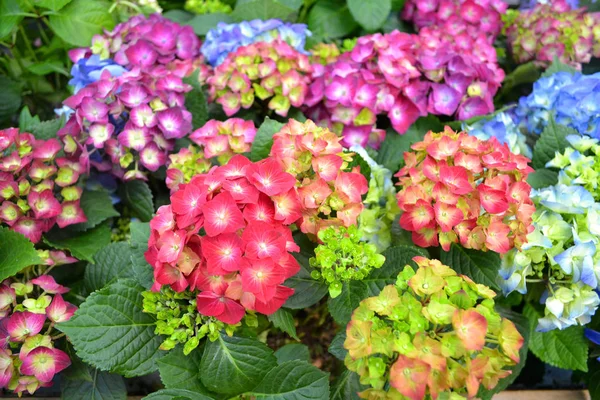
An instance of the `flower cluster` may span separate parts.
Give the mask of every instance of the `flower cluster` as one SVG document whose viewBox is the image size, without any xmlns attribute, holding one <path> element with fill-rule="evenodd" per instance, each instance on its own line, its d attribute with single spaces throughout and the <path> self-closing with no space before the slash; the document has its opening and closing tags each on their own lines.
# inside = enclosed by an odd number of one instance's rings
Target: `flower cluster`
<svg viewBox="0 0 600 400">
<path fill-rule="evenodd" d="M 532 215 L 536 208 L 530 198 L 530 187 L 526 181 L 530 168 L 526 156 L 512 154 L 507 145 L 502 145 L 494 138 L 487 141 L 482 141 L 463 132 L 458 133 L 447 127 L 440 133 L 427 132 L 424 141 L 412 145 L 413 152 L 404 153 L 406 164 L 398 173 L 400 191 L 397 196 L 399 206 L 403 212 L 400 219 L 400 227 L 411 232 L 414 243 L 423 247 L 440 245 L 448 252 L 451 243 L 459 242 L 463 247 L 505 253 L 514 247 L 520 248 L 527 241 L 526 236 L 532 229 Z"/>
<path fill-rule="evenodd" d="M 546 67 L 556 58 L 562 62 L 581 69 L 581 64 L 590 62 L 591 58 L 600 56 L 600 30 L 594 28 L 600 21 L 600 16 L 595 13 L 586 13 L 584 8 L 571 10 L 567 0 L 557 0 L 544 4 L 537 3 L 533 9 L 524 11 L 509 10 L 503 18 L 508 45 L 513 57 L 518 64 L 533 61 L 538 65 Z"/>
<path fill-rule="evenodd" d="M 125 22 L 117 25 L 112 31 L 105 31 L 103 35 L 94 35 L 91 48 L 81 48 L 72 50 L 68 53 L 72 61 L 79 64 L 81 59 L 96 55 L 102 60 L 110 58 L 128 70 L 138 69 L 154 76 L 164 76 L 170 73 L 181 78 L 191 75 L 194 70 L 200 69 L 199 78 L 202 82 L 209 73 L 209 67 L 203 63 L 203 58 L 200 52 L 200 41 L 190 26 L 182 26 L 158 14 L 153 14 L 148 17 L 137 15 Z"/>
<path fill-rule="evenodd" d="M 32 394 L 41 387 L 50 387 L 55 375 L 70 365 L 70 360 L 67 354 L 55 347 L 55 339 L 52 334 L 54 324 L 69 320 L 76 310 L 75 306 L 65 301 L 61 295 L 69 291 L 69 289 L 56 283 L 50 275 L 42 275 L 29 281 L 22 282 L 7 280 L 0 284 L 0 388 L 6 388 L 18 394 L 27 393 Z"/>
<path fill-rule="evenodd" d="M 385 257 L 377 252 L 377 248 L 373 245 L 361 242 L 358 229 L 354 224 L 348 228 L 342 227 L 329 227 L 319 232 L 318 237 L 322 243 L 315 250 L 315 257 L 310 259 L 310 264 L 314 269 L 311 274 L 312 278 L 318 280 L 323 280 L 329 285 L 329 293 L 332 298 L 338 297 L 341 293 L 343 283 L 352 280 L 361 280 L 367 277 L 372 270 L 381 267 L 385 261 Z"/>
<path fill-rule="evenodd" d="M 581 186 L 560 183 L 537 191 L 532 191 L 532 198 L 539 207 L 533 216 L 535 230 L 527 236 L 527 244 L 519 251 L 515 249 L 504 256 L 499 274 L 499 281 L 505 294 L 515 291 L 526 294 L 530 285 L 543 285 L 545 290 L 541 300 L 545 307 L 544 316 L 538 320 L 537 331 L 548 331 L 554 329 L 562 329 L 574 325 L 586 325 L 590 320 L 600 303 L 600 299 L 596 291 L 599 287 L 600 271 L 600 203 L 594 201 L 593 196 Z"/>
<path fill-rule="evenodd" d="M 598 116 L 600 112 L 600 73 L 589 75 L 583 75 L 579 73 L 558 72 L 550 76 L 541 78 L 534 83 L 532 94 L 520 98 L 518 106 L 515 111 L 519 126 L 531 133 L 540 134 L 547 125 L 552 117 L 560 124 L 576 129 L 580 133 L 600 139 L 600 120 Z"/>
<path fill-rule="evenodd" d="M 497 139 L 499 143 L 507 145 L 512 153 L 517 154 L 521 154 L 529 158 L 533 155 L 531 147 L 527 143 L 527 138 L 521 131 L 515 120 L 516 118 L 509 112 L 505 111 L 497 114 L 490 119 L 486 118 L 470 124 L 463 123 L 462 128 L 465 132 L 482 140 L 488 140 L 493 137 Z"/>
<path fill-rule="evenodd" d="M 56 224 L 61 228 L 88 220 L 80 207 L 81 187 L 76 186 L 80 176 L 87 168 L 86 160 L 70 157 L 57 157 L 64 148 L 58 139 L 39 140 L 29 133 L 21 133 L 15 128 L 0 130 L 0 224 L 6 224 L 13 230 L 22 234 L 34 243 L 39 242 L 43 233 L 47 232 Z"/>
<path fill-rule="evenodd" d="M 305 24 L 295 24 L 287 23 L 277 19 L 272 19 L 264 21 L 258 19 L 234 24 L 219 23 L 216 28 L 212 29 L 207 33 L 205 41 L 202 46 L 201 50 L 208 63 L 215 67 L 223 63 L 230 53 L 234 53 L 238 48 L 259 42 L 270 43 L 274 41 L 283 41 L 300 53 L 307 54 L 304 48 L 307 37 L 311 37 L 311 33 Z"/>
<path fill-rule="evenodd" d="M 186 0 L 184 8 L 186 10 L 196 14 L 203 14 L 222 13 L 227 14 L 232 12 L 232 9 L 230 5 L 222 2 L 219 0 Z"/>
<path fill-rule="evenodd" d="M 488 389 L 494 388 L 500 380 L 512 372 L 506 368 L 519 363 L 520 357 L 519 351 L 525 341 L 512 322 L 500 316 L 494 309 L 494 293 L 486 286 L 475 283 L 466 276 L 457 275 L 453 270 L 436 260 L 430 260 L 423 257 L 414 257 L 419 269 L 415 272 L 408 264 L 399 275 L 396 284 L 385 286 L 378 296 L 365 299 L 354 312 L 346 330 L 344 346 L 348 351 L 345 361 L 346 366 L 359 374 L 361 383 L 372 387 L 360 393 L 360 397 L 366 399 L 403 399 L 420 400 L 445 394 L 466 395 L 473 399 L 481 385 Z"/>
<path fill-rule="evenodd" d="M 169 156 L 169 162 L 166 177 L 166 184 L 172 193 L 178 189 L 180 184 L 185 183 L 189 183 L 194 176 L 208 172 L 212 165 L 210 161 L 205 156 L 204 152 L 196 146 L 191 145 L 187 148 L 182 148 L 179 152 Z"/>
<path fill-rule="evenodd" d="M 157 292 L 147 291 L 142 293 L 143 299 L 143 311 L 156 317 L 156 324 L 155 333 L 167 337 L 160 346 L 161 350 L 170 350 L 179 344 L 183 344 L 183 352 L 186 356 L 199 345 L 201 339 L 208 337 L 212 342 L 220 338 L 220 332 L 225 329 L 230 336 L 238 325 L 228 325 L 214 317 L 200 314 L 197 308 L 196 294 L 189 291 L 177 292 L 166 286 Z"/>
<path fill-rule="evenodd" d="M 366 150 L 358 146 L 354 146 L 349 149 L 361 156 L 368 164 L 370 168 L 370 176 L 368 192 L 363 202 L 365 207 L 358 217 L 358 221 L 359 233 L 362 241 L 375 245 L 378 252 L 382 252 L 391 246 L 392 234 L 391 229 L 394 221 L 400 212 L 396 199 L 396 190 L 392 181 L 392 172 L 386 168 L 376 163 L 369 155 Z"/>
<path fill-rule="evenodd" d="M 248 311 L 271 315 L 292 295 L 294 290 L 283 285 L 284 281 L 299 271 L 299 265 L 288 251 L 298 251 L 288 226 L 301 216 L 295 197 L 295 178 L 284 171 L 274 159 L 268 159 L 253 164 L 245 156 L 235 155 L 226 165 L 211 169 L 209 173 L 195 176 L 188 184 L 182 184 L 170 198 L 172 204 L 160 207 L 150 223 L 151 232 L 146 259 L 154 267 L 155 290 L 168 285 L 178 293 L 188 289 L 197 294 L 196 305 L 200 314 L 217 319 L 227 324 L 238 324 Z"/>
<path fill-rule="evenodd" d="M 290 199 L 290 207 L 301 210 L 300 230 L 315 239 L 319 231 L 330 226 L 349 226 L 357 224 L 357 219 L 363 210 L 362 195 L 368 191 L 368 181 L 356 168 L 348 172 L 348 165 L 353 159 L 353 153 L 345 153 L 337 135 L 326 128 L 319 127 L 309 120 L 303 123 L 291 119 L 283 128 L 272 137 L 274 141 L 270 155 L 289 173 L 295 177 L 296 194 L 293 203 Z"/>
<path fill-rule="evenodd" d="M 497 64 L 496 53 L 483 34 L 475 38 L 467 34 L 455 37 L 439 28 L 429 27 L 421 30 L 417 36 L 395 31 L 385 35 L 379 34 L 360 37 L 352 51 L 341 55 L 335 63 L 324 66 L 319 64 L 314 65 L 313 79 L 306 99 L 307 115 L 318 123 L 327 125 L 344 137 L 344 142 L 349 146 L 355 144 L 377 148 L 384 137 L 384 132 L 376 128 L 378 115 L 387 115 L 394 130 L 402 134 L 421 116 L 429 114 L 455 116 L 462 120 L 494 111 L 493 97 L 505 75 Z"/>
<path fill-rule="evenodd" d="M 184 107 L 185 93 L 192 89 L 191 85 L 184 84 L 181 78 L 173 74 L 157 77 L 133 71 L 114 78 L 104 71 L 100 80 L 87 86 L 76 94 L 65 100 L 64 104 L 76 110 L 59 133 L 65 144 L 65 153 L 90 160 L 92 166 L 103 172 L 109 171 L 117 177 L 125 180 L 138 179 L 146 179 L 143 170 L 155 171 L 166 163 L 169 152 L 174 149 L 175 139 L 182 138 L 192 130 L 192 115 Z"/>
<path fill-rule="evenodd" d="M 430 26 L 442 27 L 454 35 L 465 33 L 478 35 L 482 31 L 489 39 L 491 44 L 502 30 L 502 16 L 508 8 L 508 4 L 501 0 L 408 0 L 405 4 L 401 15 L 403 19 L 412 22 L 417 29 Z"/>
<path fill-rule="evenodd" d="M 303 105 L 308 89 L 312 68 L 308 57 L 293 48 L 282 40 L 276 40 L 270 43 L 259 42 L 238 48 L 235 52 L 230 53 L 222 64 L 215 68 L 214 73 L 208 80 L 211 101 L 221 104 L 227 116 L 231 116 L 238 112 L 241 108 L 248 109 L 258 100 L 265 101 L 270 99 L 267 105 L 268 109 L 283 117 L 287 116 L 290 106 L 299 107 Z"/>
<path fill-rule="evenodd" d="M 252 121 L 248 121 L 238 118 L 232 118 L 225 121 L 212 120 L 208 121 L 205 125 L 192 133 L 189 138 L 198 145 L 203 147 L 204 157 L 211 158 L 216 158 L 220 165 L 226 164 L 233 155 L 249 152 L 253 141 L 257 131 Z"/>
<path fill-rule="evenodd" d="M 551 3 L 556 0 L 525 0 L 519 3 L 519 10 L 529 10 L 533 8 L 538 4 L 546 4 Z M 560 9 L 564 12 L 570 9 L 575 9 L 579 8 L 579 0 L 566 0 L 566 4 L 568 5 L 568 8 L 564 8 L 564 4 Z"/>
<path fill-rule="evenodd" d="M 566 138 L 572 147 L 566 148 L 564 152 L 557 151 L 555 157 L 545 165 L 548 167 L 560 169 L 561 181 L 568 185 L 582 185 L 587 191 L 591 193 L 596 201 L 600 201 L 600 147 L 598 139 L 592 139 L 586 136 L 572 135 L 568 135 Z"/>
</svg>

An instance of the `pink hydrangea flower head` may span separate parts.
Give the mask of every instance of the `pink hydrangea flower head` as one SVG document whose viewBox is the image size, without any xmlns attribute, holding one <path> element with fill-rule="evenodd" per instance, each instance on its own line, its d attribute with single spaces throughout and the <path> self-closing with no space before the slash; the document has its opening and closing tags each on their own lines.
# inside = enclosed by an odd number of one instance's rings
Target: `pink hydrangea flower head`
<svg viewBox="0 0 600 400">
<path fill-rule="evenodd" d="M 190 135 L 190 139 L 195 143 L 203 148 L 204 156 L 208 158 L 216 158 L 221 165 L 226 164 L 233 155 L 249 152 L 257 130 L 254 125 L 253 121 L 248 121 L 238 118 L 230 118 L 225 121 L 211 120 L 207 122 L 204 126 L 196 130 Z"/>
</svg>

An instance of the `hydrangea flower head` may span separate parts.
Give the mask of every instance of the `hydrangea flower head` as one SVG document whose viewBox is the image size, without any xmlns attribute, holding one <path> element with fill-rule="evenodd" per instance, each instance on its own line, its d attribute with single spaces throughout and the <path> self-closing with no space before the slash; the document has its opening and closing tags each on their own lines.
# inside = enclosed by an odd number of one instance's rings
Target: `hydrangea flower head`
<svg viewBox="0 0 600 400">
<path fill-rule="evenodd" d="M 278 199 L 280 209 L 294 208 L 300 210 L 298 225 L 303 232 L 315 240 L 318 232 L 330 226 L 342 226 L 349 227 L 357 224 L 357 219 L 363 210 L 362 195 L 368 191 L 368 182 L 357 168 L 351 169 L 347 167 L 353 160 L 353 153 L 345 153 L 338 136 L 326 128 L 320 127 L 310 120 L 303 123 L 291 119 L 282 129 L 273 136 L 273 144 L 270 155 L 290 174 L 296 178 L 293 192 Z"/>
<path fill-rule="evenodd" d="M 285 42 L 297 51 L 303 54 L 307 54 L 304 48 L 307 37 L 311 37 L 311 33 L 305 24 L 291 24 L 277 19 L 263 20 L 256 19 L 251 21 L 245 21 L 233 24 L 219 23 L 216 28 L 212 29 L 207 33 L 205 41 L 202 46 L 202 53 L 209 64 L 215 67 L 223 63 L 229 54 L 237 51 L 240 47 L 249 45 L 253 43 L 262 42 L 269 43 L 280 40 Z"/>
<path fill-rule="evenodd" d="M 232 12 L 232 9 L 230 5 L 222 2 L 219 0 L 186 0 L 184 9 L 193 13 L 202 15 L 203 14 L 222 13 L 227 14 Z"/>
<path fill-rule="evenodd" d="M 395 285 L 387 285 L 377 296 L 364 299 L 353 313 L 352 318 L 346 329 L 345 347 L 348 351 L 345 361 L 346 367 L 360 376 L 360 383 L 372 387 L 360 393 L 361 398 L 373 400 L 403 398 L 418 400 L 436 398 L 442 394 L 473 398 L 481 386 L 491 390 L 497 385 L 498 381 L 512 373 L 508 368 L 519 362 L 521 349 L 524 339 L 511 321 L 500 316 L 494 309 L 494 292 L 484 285 L 477 284 L 437 261 L 415 256 L 418 267 L 416 271 L 408 264 L 399 275 Z"/>
<path fill-rule="evenodd" d="M 189 183 L 194 176 L 208 172 L 212 166 L 209 159 L 205 157 L 204 152 L 196 146 L 191 145 L 187 148 L 182 148 L 179 152 L 169 156 L 169 161 L 166 180 L 167 187 L 173 192 L 177 190 L 180 184 Z"/>
<path fill-rule="evenodd" d="M 198 145 L 203 147 L 204 155 L 208 158 L 216 158 L 220 164 L 226 164 L 229 159 L 234 155 L 249 152 L 253 141 L 257 131 L 252 121 L 248 121 L 238 118 L 232 118 L 225 121 L 210 120 L 202 127 L 193 132 L 190 136 L 191 140 Z"/>
<path fill-rule="evenodd" d="M 494 138 L 487 141 L 482 141 L 463 132 L 455 132 L 447 126 L 442 133 L 428 132 L 423 141 L 415 144 L 411 147 L 413 151 L 403 154 L 407 164 L 398 173 L 400 190 L 397 196 L 399 207 L 403 212 L 400 219 L 400 227 L 411 232 L 414 243 L 422 247 L 441 245 L 444 250 L 448 251 L 452 243 L 458 243 L 467 248 L 505 253 L 514 247 L 519 248 L 527 242 L 527 234 L 533 230 L 531 215 L 536 210 L 530 198 L 530 187 L 525 180 L 532 169 L 528 166 L 529 158 L 511 153 L 507 145 L 502 145 Z"/>
<path fill-rule="evenodd" d="M 91 84 L 63 102 L 76 111 L 58 133 L 65 144 L 65 153 L 71 156 L 85 159 L 100 172 L 110 172 L 122 180 L 145 179 L 145 171 L 155 171 L 166 163 L 169 154 L 174 148 L 175 140 L 186 136 L 192 130 L 192 115 L 185 108 L 185 93 L 191 90 L 191 85 L 183 83 L 182 79 L 172 74 L 161 76 L 153 76 L 138 71 L 126 73 L 119 77 L 113 77 L 105 72 L 100 80 Z"/>
<path fill-rule="evenodd" d="M 41 140 L 29 133 L 21 132 L 15 128 L 0 130 L 0 224 L 4 224 L 14 231 L 20 233 L 35 243 L 39 242 L 43 233 L 47 232 L 56 224 L 61 228 L 88 220 L 79 205 L 79 201 L 82 191 L 77 185 L 80 175 L 86 173 L 87 161 L 69 155 L 59 156 L 60 151 L 67 149 L 57 139 Z"/>
<path fill-rule="evenodd" d="M 464 32 L 472 34 L 484 33 L 492 43 L 502 30 L 502 16 L 508 8 L 508 4 L 500 0 L 408 0 L 405 4 L 401 15 L 403 19 L 412 22 L 417 29 L 430 26 L 443 27 L 457 34 Z"/>
<path fill-rule="evenodd" d="M 288 225 L 300 217 L 299 209 L 292 207 L 283 208 L 277 203 L 294 191 L 295 179 L 271 158 L 255 163 L 240 155 L 235 155 L 226 165 L 211 169 L 208 173 L 195 176 L 188 184 L 181 184 L 171 196 L 171 204 L 160 207 L 150 224 L 151 234 L 146 259 L 154 269 L 154 291 L 167 286 L 179 293 L 189 290 L 195 294 L 198 313 L 208 317 L 213 317 L 226 324 L 235 325 L 248 313 L 273 314 L 293 294 L 293 290 L 283 285 L 285 280 L 298 272 L 299 266 L 289 252 L 300 250 L 293 240 Z"/>
<path fill-rule="evenodd" d="M 385 134 L 377 125 L 378 116 L 384 115 L 388 117 L 394 130 L 402 134 L 421 116 L 429 114 L 455 116 L 459 119 L 466 119 L 493 111 L 493 97 L 505 75 L 498 66 L 495 51 L 483 34 L 476 37 L 465 34 L 458 40 L 452 35 L 436 27 L 426 27 L 416 35 L 394 31 L 387 34 L 377 34 L 360 37 L 352 51 L 340 55 L 335 63 L 325 65 L 315 64 L 312 83 L 306 99 L 307 115 L 321 125 L 326 125 L 343 137 L 345 146 L 357 145 L 378 148 Z"/>
<path fill-rule="evenodd" d="M 270 43 L 259 42 L 238 48 L 235 52 L 230 53 L 222 64 L 215 68 L 213 76 L 208 79 L 210 98 L 220 104 L 227 116 L 232 116 L 242 108 L 247 109 L 263 101 L 266 108 L 283 117 L 287 116 L 290 107 L 299 107 L 303 105 L 310 81 L 310 75 L 312 68 L 308 57 L 299 52 L 282 40 L 276 40 Z"/>
<path fill-rule="evenodd" d="M 526 136 L 522 133 L 510 112 L 502 112 L 497 114 L 490 119 L 483 119 L 470 125 L 463 123 L 462 128 L 465 132 L 482 140 L 487 140 L 494 137 L 502 144 L 507 144 L 512 153 L 517 154 L 521 154 L 531 159 L 533 155 L 531 147 L 526 143 Z"/>
<path fill-rule="evenodd" d="M 511 10 L 503 17 L 508 45 L 513 57 L 518 64 L 533 61 L 539 66 L 547 67 L 555 58 L 580 70 L 583 63 L 588 63 L 592 57 L 600 56 L 600 46 L 597 41 L 600 37 L 600 31 L 594 28 L 600 19 L 597 13 L 586 13 L 584 9 L 572 9 L 567 0 L 558 0 L 545 3 L 538 3 L 532 9 L 519 11 Z"/>
</svg>

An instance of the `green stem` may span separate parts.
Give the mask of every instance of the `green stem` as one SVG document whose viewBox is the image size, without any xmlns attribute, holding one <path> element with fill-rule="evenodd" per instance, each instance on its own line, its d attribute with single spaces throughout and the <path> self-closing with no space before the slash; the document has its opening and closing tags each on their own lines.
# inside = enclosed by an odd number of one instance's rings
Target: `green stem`
<svg viewBox="0 0 600 400">
<path fill-rule="evenodd" d="M 19 30 L 25 42 L 26 47 L 28 51 L 36 62 L 38 62 L 38 60 L 32 47 L 29 39 L 22 24 L 19 25 Z"/>
</svg>

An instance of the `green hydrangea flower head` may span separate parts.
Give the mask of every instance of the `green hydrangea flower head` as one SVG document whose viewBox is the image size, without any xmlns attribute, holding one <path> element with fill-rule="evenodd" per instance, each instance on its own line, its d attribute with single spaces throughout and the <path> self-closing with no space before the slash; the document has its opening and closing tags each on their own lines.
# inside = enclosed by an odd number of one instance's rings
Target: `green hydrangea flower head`
<svg viewBox="0 0 600 400">
<path fill-rule="evenodd" d="M 221 13 L 228 14 L 232 12 L 231 6 L 219 0 L 186 0 L 185 7 L 184 5 L 185 10 L 189 11 L 196 14 L 202 14 Z"/>
<path fill-rule="evenodd" d="M 437 260 L 415 257 L 418 267 L 416 271 L 408 264 L 398 276 L 396 284 L 385 286 L 378 296 L 365 299 L 354 312 L 346 330 L 344 346 L 348 351 L 345 361 L 347 368 L 359 374 L 361 383 L 371 387 L 359 394 L 361 398 L 372 400 L 419 400 L 427 398 L 439 398 L 459 399 L 475 397 L 481 385 L 490 390 L 497 385 L 498 381 L 512 373 L 508 368 L 519 362 L 523 338 L 511 321 L 500 316 L 494 309 L 495 293 L 486 286 L 474 282 L 468 277 L 460 275 Z"/>
</svg>

